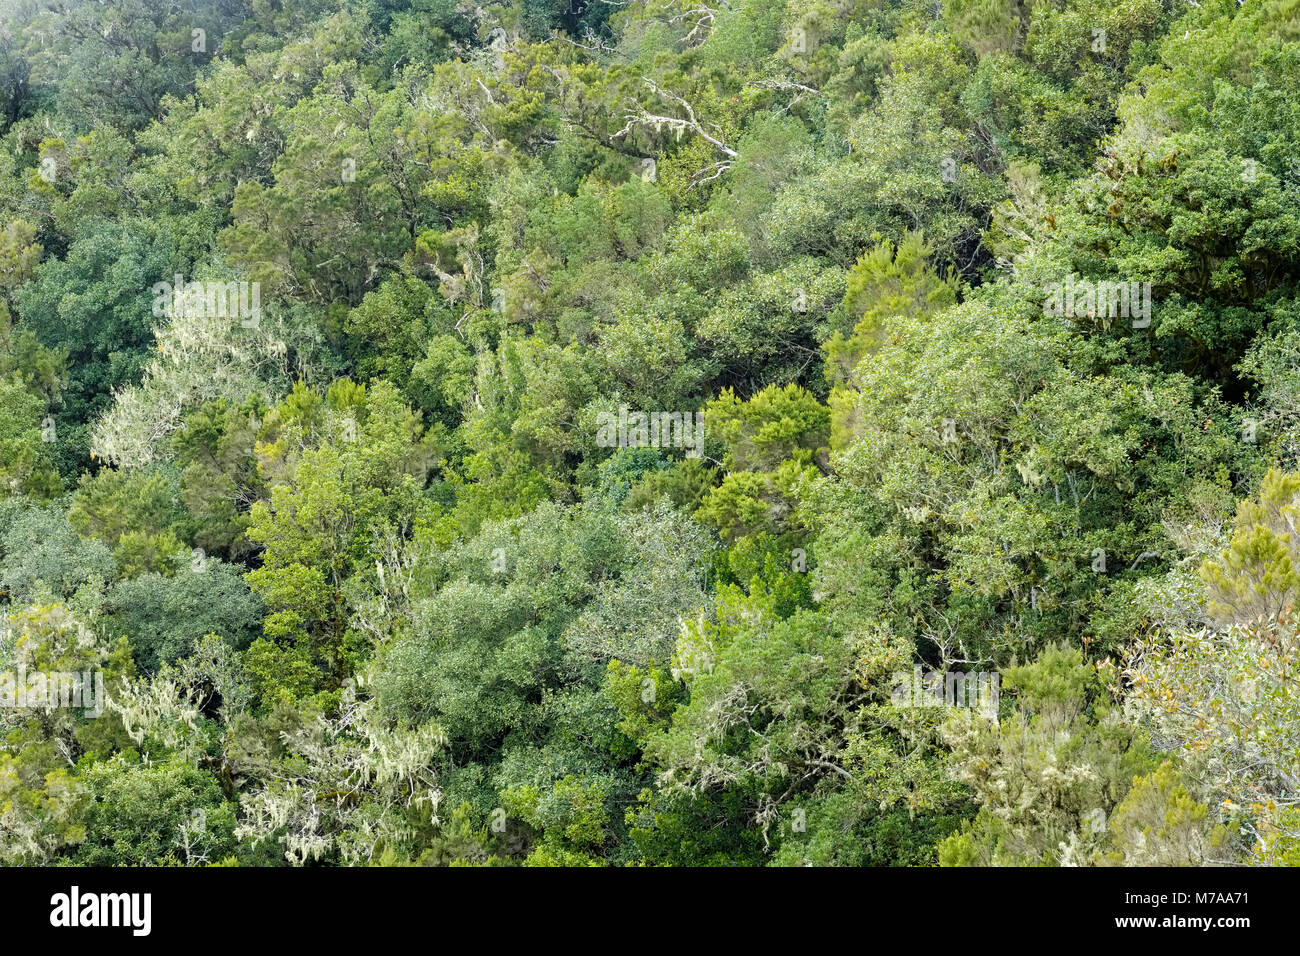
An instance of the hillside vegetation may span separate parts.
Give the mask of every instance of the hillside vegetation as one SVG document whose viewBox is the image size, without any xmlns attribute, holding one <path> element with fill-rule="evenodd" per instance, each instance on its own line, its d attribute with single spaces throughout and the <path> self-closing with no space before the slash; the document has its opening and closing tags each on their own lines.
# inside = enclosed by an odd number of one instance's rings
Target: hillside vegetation
<svg viewBox="0 0 1300 956">
<path fill-rule="evenodd" d="M 91 865 L 1300 865 L 1300 462 L 1300 0 L 184 0 L 0 0 L 0 697 L 0 863 Z M 14 675 L 87 674 L 103 681 L 102 713 L 61 702 Z"/>
</svg>

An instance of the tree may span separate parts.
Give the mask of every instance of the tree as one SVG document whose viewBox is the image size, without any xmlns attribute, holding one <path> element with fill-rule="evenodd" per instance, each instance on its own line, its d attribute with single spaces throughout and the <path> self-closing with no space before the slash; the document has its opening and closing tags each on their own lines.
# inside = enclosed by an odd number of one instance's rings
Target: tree
<svg viewBox="0 0 1300 956">
<path fill-rule="evenodd" d="M 1202 592 L 1194 592 L 1189 614 L 1169 614 L 1166 628 L 1149 630 L 1132 647 L 1124 672 L 1136 712 L 1194 770 L 1221 816 L 1234 822 L 1247 840 L 1254 863 L 1278 863 L 1294 855 L 1297 836 L 1294 793 L 1297 774 L 1295 730 L 1300 696 L 1295 691 L 1296 629 L 1292 622 L 1295 548 L 1287 516 L 1294 508 L 1300 477 L 1272 469 L 1263 481 L 1256 500 L 1240 503 L 1227 549 L 1201 566 Z"/>
<path fill-rule="evenodd" d="M 70 245 L 66 259 L 48 261 L 33 280 L 15 295 L 24 325 L 34 331 L 42 345 L 66 353 L 69 371 L 57 433 L 56 449 L 62 469 L 85 462 L 88 423 L 108 406 L 113 389 L 135 381 L 142 371 L 153 340 L 149 317 L 153 298 L 150 289 L 157 282 L 179 270 L 180 264 L 168 239 L 153 236 L 137 224 L 101 223 L 87 229 L 85 235 Z"/>
<path fill-rule="evenodd" d="M 983 808 L 971 824 L 946 839 L 939 850 L 942 865 L 1083 865 L 1108 847 L 1110 813 L 1117 814 L 1117 834 L 1135 824 L 1136 800 L 1116 813 L 1138 775 L 1155 767 L 1147 739 L 1122 721 L 1108 700 L 1104 680 L 1076 649 L 1047 648 L 1033 664 L 1007 670 L 1003 675 L 1003 688 L 1018 693 L 1020 713 L 995 724 L 968 712 L 953 715 L 943 732 L 952 749 L 956 776 L 973 789 Z"/>
</svg>

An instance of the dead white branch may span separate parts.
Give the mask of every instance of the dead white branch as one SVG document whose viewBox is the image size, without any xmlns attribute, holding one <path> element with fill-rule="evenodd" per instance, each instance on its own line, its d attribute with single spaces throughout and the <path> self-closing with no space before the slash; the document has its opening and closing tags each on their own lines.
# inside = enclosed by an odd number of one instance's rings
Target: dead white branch
<svg viewBox="0 0 1300 956">
<path fill-rule="evenodd" d="M 697 117 L 691 104 L 681 96 L 661 88 L 650 79 L 644 79 L 644 83 L 658 96 L 677 105 L 686 113 L 685 117 L 670 116 L 651 112 L 638 102 L 634 109 L 625 114 L 626 125 L 614 134 L 613 138 L 622 138 L 638 127 L 648 128 L 658 132 L 666 129 L 673 130 L 679 136 L 684 132 L 691 132 L 701 137 L 730 159 L 738 158 L 738 153 L 726 145 L 724 141 L 713 135 Z M 707 126 L 721 134 L 720 127 L 710 122 Z"/>
</svg>

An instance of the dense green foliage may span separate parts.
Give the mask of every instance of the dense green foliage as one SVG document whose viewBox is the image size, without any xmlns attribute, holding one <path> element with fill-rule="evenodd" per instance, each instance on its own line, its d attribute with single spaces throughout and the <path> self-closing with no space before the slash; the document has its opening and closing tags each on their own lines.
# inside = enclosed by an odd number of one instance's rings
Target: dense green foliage
<svg viewBox="0 0 1300 956">
<path fill-rule="evenodd" d="M 55 704 L 0 708 L 0 862 L 105 865 L 1097 865 L 1300 864 L 1300 542 L 1300 0 L 622 0 L 304 0 L 290 3 L 0 0 L 0 672 L 96 672 L 107 690 L 102 715 Z M 915 672 L 1001 674 L 995 709 L 917 706 L 898 692 Z"/>
</svg>

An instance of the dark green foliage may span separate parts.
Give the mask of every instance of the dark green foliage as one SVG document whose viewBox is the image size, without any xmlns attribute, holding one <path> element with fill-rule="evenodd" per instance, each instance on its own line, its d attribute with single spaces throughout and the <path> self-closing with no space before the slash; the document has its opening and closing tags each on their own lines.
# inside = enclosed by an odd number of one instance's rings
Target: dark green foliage
<svg viewBox="0 0 1300 956">
<path fill-rule="evenodd" d="M 161 664 L 173 664 L 192 653 L 199 639 L 209 634 L 216 634 L 241 651 L 259 634 L 264 605 L 249 590 L 238 569 L 216 559 L 196 560 L 171 576 L 151 572 L 117 583 L 108 593 L 100 627 L 110 636 L 127 635 L 142 673 L 153 674 Z"/>
</svg>

